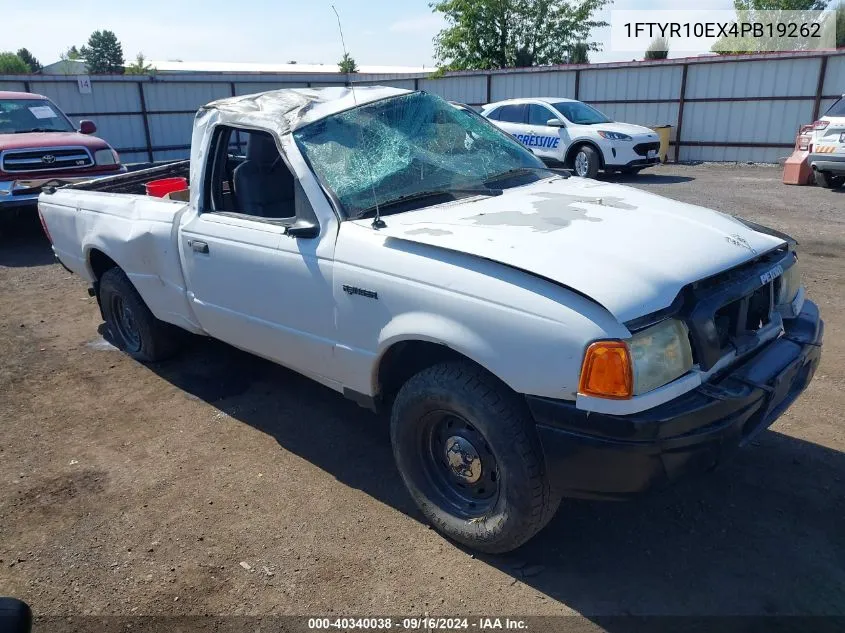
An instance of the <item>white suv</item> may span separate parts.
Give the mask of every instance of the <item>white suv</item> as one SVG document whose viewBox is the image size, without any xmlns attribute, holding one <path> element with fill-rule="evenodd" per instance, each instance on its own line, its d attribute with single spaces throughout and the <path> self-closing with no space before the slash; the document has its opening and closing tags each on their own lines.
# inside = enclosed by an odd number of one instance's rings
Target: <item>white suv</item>
<svg viewBox="0 0 845 633">
<path fill-rule="evenodd" d="M 810 164 L 814 172 L 817 184 L 827 188 L 835 188 L 845 184 L 845 94 L 840 99 L 833 103 L 823 116 L 813 124 L 812 147 L 810 157 Z"/>
<path fill-rule="evenodd" d="M 579 101 L 560 98 L 526 98 L 495 102 L 484 107 L 481 114 L 513 136 L 543 160 L 554 163 L 560 163 L 574 171 L 577 176 L 594 178 L 599 170 L 635 173 L 646 167 L 658 164 L 659 137 L 652 129 L 637 125 L 615 122 L 593 107 Z"/>
</svg>

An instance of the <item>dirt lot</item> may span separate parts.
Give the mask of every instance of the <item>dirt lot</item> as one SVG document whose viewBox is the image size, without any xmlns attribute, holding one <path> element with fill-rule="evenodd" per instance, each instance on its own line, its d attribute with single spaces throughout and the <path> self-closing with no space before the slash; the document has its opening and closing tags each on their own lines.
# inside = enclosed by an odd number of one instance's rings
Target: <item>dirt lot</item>
<svg viewBox="0 0 845 633">
<path fill-rule="evenodd" d="M 0 237 L 0 592 L 26 599 L 38 614 L 419 614 L 546 615 L 579 613 L 591 617 L 620 614 L 845 614 L 845 371 L 845 192 L 781 185 L 776 167 L 702 165 L 663 167 L 624 182 L 673 198 L 731 212 L 790 233 L 800 240 L 805 281 L 827 324 L 824 360 L 810 388 L 772 429 L 720 470 L 665 492 L 629 503 L 565 502 L 553 523 L 528 545 L 509 556 L 473 557 L 426 527 L 394 469 L 385 421 L 300 376 L 215 342 L 198 340 L 178 359 L 148 368 L 101 344 L 99 313 L 83 282 L 56 265 L 35 221 Z"/>
</svg>

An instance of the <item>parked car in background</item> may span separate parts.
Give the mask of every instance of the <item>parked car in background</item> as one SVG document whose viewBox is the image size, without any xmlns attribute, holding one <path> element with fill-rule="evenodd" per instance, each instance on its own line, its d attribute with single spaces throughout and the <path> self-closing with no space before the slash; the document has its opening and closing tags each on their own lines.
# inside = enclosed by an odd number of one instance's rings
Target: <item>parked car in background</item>
<svg viewBox="0 0 845 633">
<path fill-rule="evenodd" d="M 125 170 L 117 154 L 106 141 L 91 135 L 97 131 L 93 121 L 82 120 L 77 129 L 57 105 L 42 95 L 29 93 L 0 91 L 0 220 L 10 211 L 28 207 L 35 209 L 42 186 L 48 183 L 64 183 L 115 174 Z"/>
<path fill-rule="evenodd" d="M 815 176 L 816 183 L 823 187 L 834 188 L 842 186 L 845 182 L 845 94 L 840 99 L 833 103 L 823 116 L 813 124 L 813 128 L 809 160 Z"/>
<path fill-rule="evenodd" d="M 191 160 L 43 192 L 38 207 L 55 252 L 66 267 L 91 283 L 112 339 L 124 352 L 145 363 L 176 353 L 182 329 L 221 340 L 289 367 L 371 409 L 391 411 L 391 439 L 398 472 L 431 525 L 460 542 L 486 552 L 507 552 L 528 540 L 552 518 L 562 496 L 624 498 L 710 468 L 771 424 L 809 384 L 820 360 L 823 324 L 801 281 L 794 239 L 738 218 L 631 188 L 552 172 L 523 146 L 485 120 L 427 93 L 373 86 L 356 88 L 291 89 L 225 99 L 208 104 L 195 116 Z M 144 184 L 166 175 L 190 177 L 188 203 L 143 196 Z M 246 141 L 246 155 L 233 152 L 235 137 Z M 391 477 L 392 469 L 375 461 L 367 465 Z"/>
<path fill-rule="evenodd" d="M 490 103 L 483 108 L 482 115 L 507 132 L 545 161 L 570 167 L 577 176 L 594 178 L 599 170 L 636 173 L 645 168 L 659 163 L 658 151 L 660 146 L 658 134 L 649 128 L 632 124 L 615 122 L 592 106 L 576 100 L 560 98 L 524 98 Z"/>
</svg>

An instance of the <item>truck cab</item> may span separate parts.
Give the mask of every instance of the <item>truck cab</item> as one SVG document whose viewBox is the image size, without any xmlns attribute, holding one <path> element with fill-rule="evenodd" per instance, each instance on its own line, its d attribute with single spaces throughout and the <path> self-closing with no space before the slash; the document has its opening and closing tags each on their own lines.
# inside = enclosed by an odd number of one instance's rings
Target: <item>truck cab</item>
<svg viewBox="0 0 845 633">
<path fill-rule="evenodd" d="M 83 120 L 76 127 L 57 105 L 44 96 L 32 93 L 0 91 L 0 218 L 9 211 L 28 207 L 34 209 L 43 185 L 49 183 L 64 183 L 115 174 L 125 171 L 116 152 L 105 141 L 94 136 L 97 126 L 91 121 Z"/>
</svg>

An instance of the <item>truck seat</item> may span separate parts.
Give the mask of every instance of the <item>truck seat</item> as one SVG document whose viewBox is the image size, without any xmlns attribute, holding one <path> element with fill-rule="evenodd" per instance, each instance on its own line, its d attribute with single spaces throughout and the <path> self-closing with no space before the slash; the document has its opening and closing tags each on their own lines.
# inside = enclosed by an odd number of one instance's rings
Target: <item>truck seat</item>
<svg viewBox="0 0 845 633">
<path fill-rule="evenodd" d="M 234 169 L 233 176 L 234 191 L 241 211 L 249 215 L 268 218 L 286 218 L 295 216 L 294 193 L 294 179 L 281 157 L 272 137 L 268 134 L 252 132 L 247 141 L 246 160 Z"/>
</svg>

